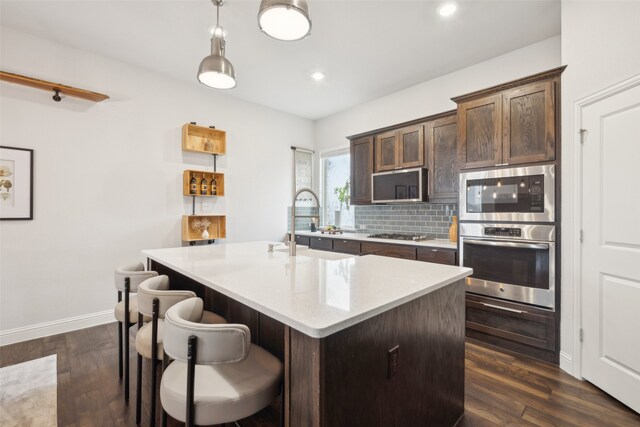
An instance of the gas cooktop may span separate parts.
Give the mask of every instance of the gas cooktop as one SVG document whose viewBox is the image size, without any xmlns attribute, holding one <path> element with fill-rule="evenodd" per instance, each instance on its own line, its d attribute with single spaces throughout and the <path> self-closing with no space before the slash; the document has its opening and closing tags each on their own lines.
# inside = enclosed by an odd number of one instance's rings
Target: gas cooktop
<svg viewBox="0 0 640 427">
<path fill-rule="evenodd" d="M 410 234 L 386 233 L 381 233 L 379 234 L 372 234 L 367 237 L 372 238 L 389 239 L 402 240 L 406 240 L 419 241 L 428 240 L 433 238 L 426 235 Z"/>
</svg>

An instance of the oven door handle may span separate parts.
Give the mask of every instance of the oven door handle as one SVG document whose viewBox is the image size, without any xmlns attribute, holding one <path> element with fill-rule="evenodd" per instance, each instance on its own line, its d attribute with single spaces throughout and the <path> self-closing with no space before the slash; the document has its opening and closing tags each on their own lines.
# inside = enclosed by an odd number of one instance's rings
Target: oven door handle
<svg viewBox="0 0 640 427">
<path fill-rule="evenodd" d="M 535 249 L 549 249 L 549 244 L 539 243 L 531 243 L 513 242 L 509 241 L 505 242 L 499 241 L 479 240 L 471 239 L 464 239 L 464 243 L 471 243 L 480 245 L 491 246 L 497 246 L 518 248 Z"/>
</svg>

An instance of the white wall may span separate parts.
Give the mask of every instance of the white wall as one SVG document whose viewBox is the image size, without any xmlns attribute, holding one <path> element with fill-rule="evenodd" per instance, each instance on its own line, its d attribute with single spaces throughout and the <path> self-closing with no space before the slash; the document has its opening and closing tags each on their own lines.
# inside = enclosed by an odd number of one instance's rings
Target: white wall
<svg viewBox="0 0 640 427">
<path fill-rule="evenodd" d="M 320 120 L 316 121 L 315 134 L 316 148 L 321 151 L 329 148 L 348 145 L 347 136 L 455 109 L 456 105 L 450 98 L 554 68 L 560 65 L 560 35 L 463 69 L 422 83 L 395 93 L 360 105 Z"/>
<path fill-rule="evenodd" d="M 576 333 L 580 324 L 579 308 L 576 301 L 575 265 L 573 261 L 581 255 L 574 249 L 577 237 L 573 231 L 574 223 L 580 220 L 580 211 L 574 208 L 574 196 L 579 189 L 575 180 L 578 140 L 574 124 L 574 105 L 578 100 L 640 73 L 640 2 L 628 1 L 562 1 L 562 63 L 569 65 L 562 76 L 562 193 L 563 197 L 562 208 L 563 215 L 562 226 L 562 314 L 561 337 L 561 368 L 580 377 L 579 341 Z"/>
<path fill-rule="evenodd" d="M 313 122 L 235 99 L 195 83 L 188 84 L 86 52 L 73 49 L 6 28 L 1 28 L 1 69 L 67 84 L 108 94 L 112 99 L 97 104 L 67 97 L 59 103 L 52 102 L 50 93 L 6 83 L 1 84 L 1 145 L 35 149 L 34 221 L 0 221 L 0 343 L 112 319 L 111 313 L 89 319 L 76 319 L 65 325 L 56 325 L 36 331 L 30 330 L 32 326 L 112 310 L 116 295 L 113 283 L 113 271 L 116 266 L 131 261 L 142 260 L 141 249 L 181 245 L 180 228 L 181 216 L 190 212 L 189 199 L 182 196 L 182 170 L 189 168 L 208 168 L 212 163 L 210 156 L 181 152 L 181 126 L 192 120 L 204 125 L 212 124 L 227 131 L 227 155 L 219 159 L 218 169 L 225 173 L 225 197 L 215 201 L 211 213 L 227 213 L 227 242 L 282 238 L 286 229 L 286 210 L 291 194 L 291 145 L 313 148 Z"/>
</svg>

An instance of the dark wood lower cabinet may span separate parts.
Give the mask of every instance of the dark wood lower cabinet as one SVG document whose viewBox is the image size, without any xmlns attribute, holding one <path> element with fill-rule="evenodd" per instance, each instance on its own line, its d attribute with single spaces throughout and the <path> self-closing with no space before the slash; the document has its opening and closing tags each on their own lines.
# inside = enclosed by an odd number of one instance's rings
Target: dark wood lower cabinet
<svg viewBox="0 0 640 427">
<path fill-rule="evenodd" d="M 309 246 L 310 244 L 310 237 L 306 236 L 296 235 L 295 241 L 296 239 L 296 244 L 305 246 Z"/>
<path fill-rule="evenodd" d="M 416 248 L 411 246 L 371 242 L 361 242 L 361 255 L 378 255 L 412 260 L 416 260 Z"/>
<path fill-rule="evenodd" d="M 347 254 L 359 255 L 361 252 L 361 244 L 359 241 L 353 240 L 339 239 L 335 239 L 333 243 L 333 248 L 334 252 L 346 253 Z"/>
<path fill-rule="evenodd" d="M 457 265 L 457 251 L 453 250 L 436 248 L 422 247 L 417 247 L 417 260 L 420 261 L 444 264 L 451 265 Z"/>
<path fill-rule="evenodd" d="M 284 365 L 288 369 L 285 387 L 292 401 L 286 416 L 289 426 L 327 427 L 454 426 L 464 412 L 464 315 L 463 311 L 464 289 L 462 280 L 324 338 L 316 339 L 289 328 L 285 339 L 286 353 L 296 357 Z M 398 362 L 392 374 L 388 353 L 395 347 L 398 353 Z"/>
<path fill-rule="evenodd" d="M 551 311 L 527 305 L 467 293 L 466 300 L 466 333 L 467 337 L 554 363 L 558 363 L 556 324 L 556 313 Z"/>
<path fill-rule="evenodd" d="M 331 251 L 333 250 L 333 243 L 334 239 L 322 237 L 310 237 L 310 243 L 309 247 L 312 249 L 316 249 L 320 250 Z"/>
</svg>

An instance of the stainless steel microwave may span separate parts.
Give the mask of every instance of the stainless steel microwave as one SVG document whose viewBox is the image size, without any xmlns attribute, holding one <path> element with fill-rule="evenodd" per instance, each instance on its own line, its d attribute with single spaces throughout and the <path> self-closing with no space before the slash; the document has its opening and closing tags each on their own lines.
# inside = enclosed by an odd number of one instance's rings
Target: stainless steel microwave
<svg viewBox="0 0 640 427">
<path fill-rule="evenodd" d="M 531 166 L 468 172 L 460 172 L 459 199 L 459 221 L 508 221 L 531 222 L 555 222 L 555 165 L 537 165 Z"/>
<path fill-rule="evenodd" d="M 385 172 L 376 173 L 372 174 L 372 203 L 390 203 L 413 202 L 425 202 L 428 200 L 427 177 L 427 168 L 412 168 Z"/>
</svg>

